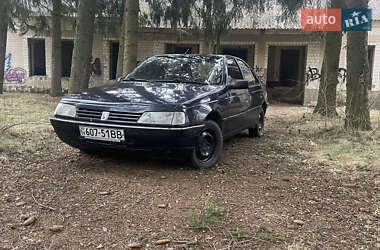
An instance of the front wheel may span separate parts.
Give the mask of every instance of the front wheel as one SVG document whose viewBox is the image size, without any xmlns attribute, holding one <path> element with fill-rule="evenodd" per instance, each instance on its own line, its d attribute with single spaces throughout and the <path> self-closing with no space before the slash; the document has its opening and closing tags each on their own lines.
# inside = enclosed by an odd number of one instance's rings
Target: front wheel
<svg viewBox="0 0 380 250">
<path fill-rule="evenodd" d="M 249 136 L 252 137 L 260 137 L 264 136 L 264 118 L 265 116 L 263 112 L 261 112 L 259 116 L 259 119 L 255 127 L 249 129 Z"/>
<path fill-rule="evenodd" d="M 221 129 L 218 124 L 210 120 L 206 120 L 204 123 L 204 127 L 198 135 L 197 144 L 191 155 L 191 162 L 194 167 L 200 169 L 204 169 L 209 168 L 216 164 L 219 160 L 221 156 L 223 148 L 223 137 Z"/>
</svg>

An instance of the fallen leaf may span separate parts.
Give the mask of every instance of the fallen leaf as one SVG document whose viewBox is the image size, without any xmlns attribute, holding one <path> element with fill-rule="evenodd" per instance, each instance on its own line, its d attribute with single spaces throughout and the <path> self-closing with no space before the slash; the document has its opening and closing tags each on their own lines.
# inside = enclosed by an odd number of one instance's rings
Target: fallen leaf
<svg viewBox="0 0 380 250">
<path fill-rule="evenodd" d="M 20 207 L 25 205 L 27 203 L 23 202 L 18 202 L 17 204 L 16 202 L 16 207 Z"/>
<path fill-rule="evenodd" d="M 162 245 L 167 244 L 171 242 L 171 240 L 167 239 L 160 239 L 162 240 L 158 240 L 156 243 L 156 245 Z"/>
<path fill-rule="evenodd" d="M 128 247 L 131 248 L 141 248 L 142 246 L 142 244 L 137 242 L 135 242 L 128 244 Z"/>
<path fill-rule="evenodd" d="M 296 224 L 300 225 L 304 225 L 306 223 L 304 221 L 300 220 L 294 220 L 293 222 Z"/>
<path fill-rule="evenodd" d="M 23 224 L 24 226 L 28 226 L 34 223 L 37 219 L 37 217 L 33 216 L 29 218 L 24 221 Z"/>
<path fill-rule="evenodd" d="M 109 195 L 111 193 L 109 192 L 99 192 L 99 195 Z"/>
<path fill-rule="evenodd" d="M 65 228 L 61 225 L 54 225 L 48 229 L 52 232 L 60 232 Z"/>
<path fill-rule="evenodd" d="M 359 211 L 369 213 L 370 211 L 368 209 L 364 208 L 359 208 Z"/>
<path fill-rule="evenodd" d="M 158 208 L 166 208 L 168 206 L 165 204 L 160 204 L 159 203 Z"/>
</svg>

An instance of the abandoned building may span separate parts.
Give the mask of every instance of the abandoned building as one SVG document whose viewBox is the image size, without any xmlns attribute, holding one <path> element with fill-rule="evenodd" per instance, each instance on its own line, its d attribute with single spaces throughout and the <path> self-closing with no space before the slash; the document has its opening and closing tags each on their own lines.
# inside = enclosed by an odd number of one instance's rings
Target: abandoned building
<svg viewBox="0 0 380 250">
<path fill-rule="evenodd" d="M 226 37 L 221 41 L 221 53 L 238 56 L 248 63 L 267 86 L 268 94 L 271 101 L 280 101 L 305 105 L 315 105 L 317 99 L 320 73 L 324 51 L 324 43 L 321 37 L 312 32 L 303 31 L 297 24 L 289 26 L 273 24 L 270 17 L 263 18 L 253 27 L 249 22 L 236 24 Z M 51 45 L 52 41 L 50 36 L 37 36 L 31 33 L 21 36 L 15 33 L 9 32 L 8 36 L 5 73 L 6 85 L 25 85 L 45 89 L 49 88 L 51 73 Z M 153 55 L 168 53 L 207 53 L 207 49 L 203 42 L 197 39 L 187 38 L 179 41 L 175 31 L 169 28 L 140 28 L 138 51 L 138 62 Z M 92 57 L 100 62 L 100 74 L 92 76 L 90 81 L 99 84 L 105 84 L 115 81 L 119 45 L 118 40 L 118 34 L 95 34 L 94 39 Z M 371 76 L 370 95 L 371 100 L 377 101 L 376 105 L 380 107 L 380 7 L 372 6 L 372 29 L 369 33 L 369 59 Z M 62 39 L 62 86 L 67 89 L 74 43 L 74 32 L 69 24 L 63 26 Z M 344 35 L 341 53 L 339 83 L 338 90 L 344 92 L 346 75 L 346 35 Z M 374 6 L 376 1 L 371 1 Z"/>
</svg>

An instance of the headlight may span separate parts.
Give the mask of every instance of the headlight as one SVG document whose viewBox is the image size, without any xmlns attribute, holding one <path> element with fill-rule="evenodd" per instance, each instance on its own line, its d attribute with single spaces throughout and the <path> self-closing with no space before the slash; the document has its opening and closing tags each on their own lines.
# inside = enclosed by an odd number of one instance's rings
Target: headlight
<svg viewBox="0 0 380 250">
<path fill-rule="evenodd" d="M 76 107 L 72 105 L 61 103 L 59 103 L 56 108 L 54 115 L 65 116 L 71 117 L 75 117 L 76 115 Z"/>
<path fill-rule="evenodd" d="M 140 118 L 137 123 L 150 124 L 171 125 L 184 125 L 186 122 L 186 117 L 184 112 L 145 112 Z"/>
</svg>

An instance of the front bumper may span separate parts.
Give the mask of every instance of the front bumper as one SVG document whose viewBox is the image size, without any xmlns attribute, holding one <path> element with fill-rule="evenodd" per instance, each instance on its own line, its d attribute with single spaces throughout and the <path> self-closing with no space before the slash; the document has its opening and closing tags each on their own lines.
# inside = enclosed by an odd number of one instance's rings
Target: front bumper
<svg viewBox="0 0 380 250">
<path fill-rule="evenodd" d="M 197 143 L 197 139 L 204 125 L 191 126 L 189 127 L 159 127 L 135 126 L 81 121 L 51 117 L 50 121 L 58 137 L 64 142 L 76 148 L 94 150 L 105 150 L 136 151 L 148 151 L 174 153 L 190 153 L 194 148 Z M 97 126 L 99 127 L 123 129 L 126 139 L 124 142 L 110 142 L 86 139 L 80 136 L 79 125 Z"/>
</svg>

